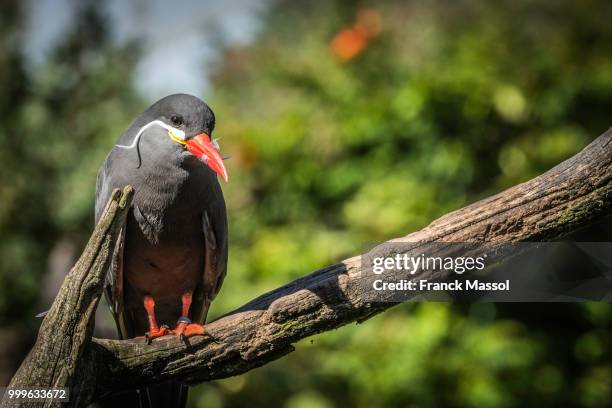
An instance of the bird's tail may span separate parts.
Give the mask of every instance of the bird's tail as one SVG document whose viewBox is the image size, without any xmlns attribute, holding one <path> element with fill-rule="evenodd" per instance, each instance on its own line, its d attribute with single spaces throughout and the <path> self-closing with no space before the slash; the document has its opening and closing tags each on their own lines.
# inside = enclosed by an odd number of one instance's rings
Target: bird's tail
<svg viewBox="0 0 612 408">
<path fill-rule="evenodd" d="M 188 386 L 175 381 L 168 381 L 143 388 L 139 393 L 141 397 L 141 406 L 144 408 L 183 408 L 186 406 L 188 393 Z"/>
</svg>

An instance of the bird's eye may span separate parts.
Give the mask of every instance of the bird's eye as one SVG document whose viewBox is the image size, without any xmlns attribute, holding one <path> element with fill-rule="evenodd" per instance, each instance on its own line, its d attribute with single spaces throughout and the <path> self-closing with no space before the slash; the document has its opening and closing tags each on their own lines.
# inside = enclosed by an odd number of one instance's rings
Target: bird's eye
<svg viewBox="0 0 612 408">
<path fill-rule="evenodd" d="M 173 114 L 170 118 L 170 120 L 174 126 L 179 126 L 183 123 L 183 119 L 182 116 L 175 114 Z"/>
</svg>

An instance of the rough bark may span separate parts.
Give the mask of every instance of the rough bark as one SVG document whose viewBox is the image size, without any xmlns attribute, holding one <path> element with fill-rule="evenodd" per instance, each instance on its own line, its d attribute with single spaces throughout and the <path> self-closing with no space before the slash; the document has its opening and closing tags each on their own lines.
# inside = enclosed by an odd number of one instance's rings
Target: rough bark
<svg viewBox="0 0 612 408">
<path fill-rule="evenodd" d="M 68 314 L 54 316 L 58 325 L 67 324 L 72 327 L 63 338 L 63 343 L 56 341 L 47 346 L 48 352 L 71 356 L 64 368 L 57 358 L 53 369 L 38 370 L 34 366 L 38 352 L 33 351 L 17 374 L 18 384 L 27 384 L 25 372 L 36 372 L 37 381 L 47 384 L 56 383 L 49 379 L 61 377 L 76 392 L 83 392 L 82 400 L 169 379 L 177 379 L 190 384 L 237 375 L 270 362 L 294 350 L 292 344 L 303 338 L 353 322 L 361 322 L 395 304 L 391 303 L 368 303 L 358 289 L 362 278 L 360 260 L 359 255 L 312 273 L 259 297 L 207 326 L 209 336 L 192 338 L 189 347 L 172 337 L 159 339 L 149 346 L 138 340 L 119 341 L 95 339 L 89 344 L 90 326 L 89 320 Z M 609 130 L 576 155 L 540 176 L 496 195 L 444 216 L 425 228 L 400 239 L 412 242 L 480 242 L 493 247 L 501 242 L 542 241 L 555 240 L 610 213 L 612 205 L 612 130 Z M 82 292 L 82 283 L 91 280 L 87 275 L 70 273 L 56 302 Z M 75 299 L 71 310 L 86 312 L 89 319 L 98 300 L 77 304 Z M 40 336 L 49 339 L 58 331 L 45 322 L 41 328 Z M 80 365 L 86 369 L 79 370 L 73 356 L 82 355 Z M 99 296 L 98 286 L 87 293 Z M 100 269 L 90 265 L 90 274 Z M 62 307 L 54 305 L 52 311 Z"/>
<path fill-rule="evenodd" d="M 78 407 L 83 406 L 91 399 L 95 389 L 96 368 L 90 352 L 94 323 L 93 317 L 101 295 L 106 271 L 111 260 L 111 255 L 120 229 L 123 224 L 132 199 L 133 191 L 131 187 L 126 187 L 122 193 L 119 189 L 114 191 L 97 226 L 80 258 L 67 276 L 51 308 L 42 322 L 36 343 L 10 382 L 9 388 L 67 387 L 70 391 L 70 406 Z M 20 403 L 4 401 L 3 406 L 59 406 L 59 403 L 43 402 Z"/>
</svg>

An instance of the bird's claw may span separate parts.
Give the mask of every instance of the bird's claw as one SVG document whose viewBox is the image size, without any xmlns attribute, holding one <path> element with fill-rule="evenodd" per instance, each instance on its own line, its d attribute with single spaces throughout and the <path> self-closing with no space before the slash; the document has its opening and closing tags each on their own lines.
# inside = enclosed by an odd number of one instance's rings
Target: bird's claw
<svg viewBox="0 0 612 408">
<path fill-rule="evenodd" d="M 186 344 L 189 344 L 188 339 L 190 337 L 200 335 L 205 335 L 205 330 L 203 325 L 193 323 L 179 322 L 174 330 L 170 330 L 167 325 L 163 325 L 158 328 L 145 333 L 144 338 L 148 344 L 151 344 L 153 339 L 169 335 L 173 335 L 178 336 L 181 341 Z"/>
<path fill-rule="evenodd" d="M 185 335 L 188 337 L 199 335 L 204 335 L 205 333 L 205 329 L 203 325 L 194 323 L 189 325 L 185 328 Z"/>
<path fill-rule="evenodd" d="M 198 335 L 205 335 L 205 330 L 203 325 L 195 323 L 187 323 L 183 321 L 179 321 L 176 327 L 172 332 L 179 337 L 182 342 L 186 342 L 187 338 Z"/>
<path fill-rule="evenodd" d="M 147 342 L 147 344 L 151 344 L 152 340 L 156 338 L 162 337 L 172 333 L 168 326 L 164 325 L 162 325 L 162 326 L 156 329 L 152 329 L 148 332 L 145 333 L 145 338 Z"/>
</svg>

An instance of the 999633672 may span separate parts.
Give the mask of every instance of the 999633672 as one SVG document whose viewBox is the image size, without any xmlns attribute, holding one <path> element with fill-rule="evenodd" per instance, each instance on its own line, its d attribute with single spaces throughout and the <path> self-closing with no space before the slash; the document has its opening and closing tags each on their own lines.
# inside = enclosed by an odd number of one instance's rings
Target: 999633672
<svg viewBox="0 0 612 408">
<path fill-rule="evenodd" d="M 30 388 L 4 387 L 0 387 L 0 400 L 2 403 L 15 402 L 27 402 L 48 401 L 69 402 L 69 392 L 67 388 L 52 388 L 48 387 Z"/>
</svg>

